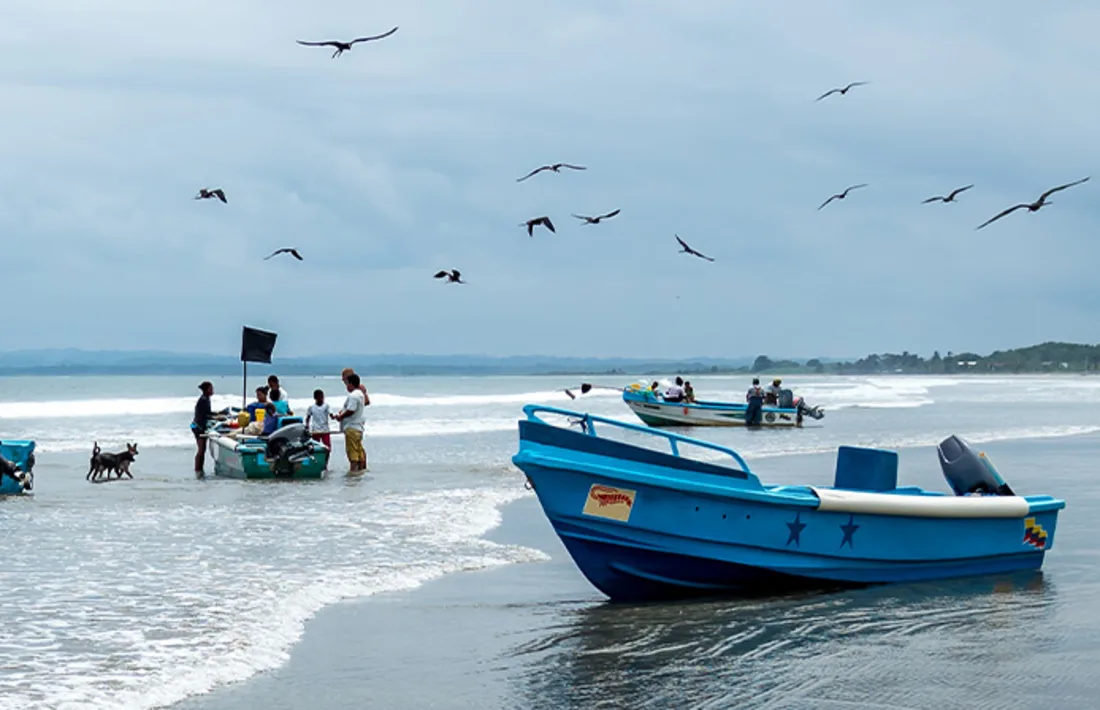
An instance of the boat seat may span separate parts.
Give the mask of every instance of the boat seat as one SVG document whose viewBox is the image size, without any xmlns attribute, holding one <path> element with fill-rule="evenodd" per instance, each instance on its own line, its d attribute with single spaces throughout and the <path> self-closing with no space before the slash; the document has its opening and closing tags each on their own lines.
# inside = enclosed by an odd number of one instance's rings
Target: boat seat
<svg viewBox="0 0 1100 710">
<path fill-rule="evenodd" d="M 834 488 L 841 489 L 880 492 L 894 491 L 897 486 L 898 454 L 894 451 L 880 449 L 848 446 L 838 446 L 834 484 Z"/>
</svg>

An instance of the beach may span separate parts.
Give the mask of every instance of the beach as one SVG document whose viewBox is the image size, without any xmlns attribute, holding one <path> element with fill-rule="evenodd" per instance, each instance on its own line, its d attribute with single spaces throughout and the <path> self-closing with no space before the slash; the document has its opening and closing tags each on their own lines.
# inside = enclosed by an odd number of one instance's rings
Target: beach
<svg viewBox="0 0 1100 710">
<path fill-rule="evenodd" d="M 412 590 L 329 607 L 312 620 L 284 666 L 257 679 L 175 706 L 180 710 L 242 710 L 246 708 L 596 708 L 1000 708 L 1093 707 L 1100 684 L 1092 670 L 1100 660 L 1100 573 L 1093 567 L 1095 538 L 1100 529 L 1086 510 L 1100 509 L 1100 487 L 1091 484 L 1077 495 L 1060 525 L 1058 543 L 1043 572 L 821 594 L 815 593 L 748 601 L 702 601 L 649 605 L 608 604 L 577 572 L 531 496 L 506 506 L 501 526 L 487 536 L 498 542 L 540 549 L 549 559 L 485 571 L 449 576 Z M 1050 486 L 1066 485 L 1089 468 L 1081 463 L 1100 453 L 1100 435 L 1053 442 L 1016 442 L 998 448 L 1001 471 L 1058 464 L 1046 480 Z M 783 467 L 807 477 L 833 462 L 829 455 L 788 458 Z M 903 459 L 935 456 L 926 448 L 903 450 Z M 1049 474 L 1045 471 L 1032 477 L 1012 477 L 1030 488 Z"/>
<path fill-rule="evenodd" d="M 373 397 L 366 434 L 371 473 L 354 480 L 339 456 L 325 481 L 271 484 L 194 477 L 186 434 L 193 378 L 0 380 L 0 428 L 41 442 L 34 497 L 2 501 L 3 520 L 33 545 L 11 547 L 0 575 L 0 708 L 289 708 L 826 707 L 989 708 L 1088 707 L 1100 687 L 1091 670 L 1100 658 L 1100 576 L 1095 566 L 1100 498 L 1092 463 L 1100 451 L 1100 405 L 1080 392 L 1100 386 L 1093 377 L 1023 377 L 1017 378 L 825 377 L 790 383 L 812 403 L 826 407 L 826 419 L 798 431 L 706 431 L 702 437 L 738 448 L 765 482 L 830 484 L 836 444 L 897 447 L 901 455 L 899 482 L 946 490 L 932 446 L 955 432 L 989 453 L 1016 492 L 1053 494 L 1068 500 L 1042 573 L 777 598 L 630 606 L 609 604 L 576 570 L 511 461 L 522 403 L 543 402 L 630 420 L 630 414 L 614 394 L 567 400 L 560 378 L 417 378 L 366 380 Z M 135 434 L 142 443 L 133 481 L 93 486 L 83 480 L 92 437 L 114 448 Z M 697 377 L 696 391 L 709 398 L 738 396 L 741 379 Z M 318 385 L 333 389 L 336 378 L 285 378 L 295 408 Z M 223 406 L 241 399 L 219 393 Z"/>
</svg>

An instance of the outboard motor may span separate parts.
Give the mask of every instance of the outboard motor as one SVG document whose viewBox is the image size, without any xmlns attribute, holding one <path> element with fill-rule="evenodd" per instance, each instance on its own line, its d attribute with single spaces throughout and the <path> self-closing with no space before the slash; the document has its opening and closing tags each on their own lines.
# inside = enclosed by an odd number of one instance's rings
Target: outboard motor
<svg viewBox="0 0 1100 710">
<path fill-rule="evenodd" d="M 965 441 L 958 436 L 952 435 L 938 444 L 937 451 L 942 471 L 948 483 L 958 496 L 974 493 L 986 495 L 1014 496 L 1014 493 L 1001 477 L 987 456 L 983 452 L 975 453 Z"/>
<path fill-rule="evenodd" d="M 280 427 L 270 434 L 266 441 L 265 455 L 276 475 L 293 475 L 294 465 L 311 456 L 313 450 L 312 441 L 304 423 L 299 421 Z"/>
<path fill-rule="evenodd" d="M 809 407 L 801 396 L 795 396 L 790 389 L 781 389 L 778 394 L 778 406 L 782 408 L 790 408 L 797 409 L 800 417 L 807 416 L 816 420 L 821 420 L 824 416 L 824 411 L 819 407 Z"/>
</svg>

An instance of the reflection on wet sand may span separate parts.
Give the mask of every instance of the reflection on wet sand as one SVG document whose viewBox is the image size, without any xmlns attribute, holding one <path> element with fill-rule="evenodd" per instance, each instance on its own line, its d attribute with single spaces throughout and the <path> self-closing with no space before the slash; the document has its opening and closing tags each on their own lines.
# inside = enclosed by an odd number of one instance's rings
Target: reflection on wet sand
<svg viewBox="0 0 1100 710">
<path fill-rule="evenodd" d="M 1038 571 L 1015 575 L 754 600 L 733 600 L 632 606 L 606 603 L 553 611 L 558 622 L 537 639 L 515 648 L 526 699 L 532 708 L 593 708 L 898 707 L 1004 707 L 1006 692 L 1028 693 L 1040 675 L 1058 672 L 1031 668 L 1038 650 L 1059 646 L 1058 632 L 1051 623 L 1057 591 Z M 965 689 L 966 704 L 953 692 Z"/>
</svg>

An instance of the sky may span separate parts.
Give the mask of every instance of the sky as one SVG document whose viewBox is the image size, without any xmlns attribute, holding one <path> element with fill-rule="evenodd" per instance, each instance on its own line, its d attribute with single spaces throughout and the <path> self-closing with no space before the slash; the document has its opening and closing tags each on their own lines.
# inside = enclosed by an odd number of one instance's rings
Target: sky
<svg viewBox="0 0 1100 710">
<path fill-rule="evenodd" d="M 1018 0 L 913 3 L 719 0 L 520 3 L 506 1 L 210 0 L 163 4 L 139 0 L 6 0 L 0 13 L 4 140 L 0 141 L 0 270 L 10 312 L 0 349 L 67 347 L 237 353 L 243 324 L 277 331 L 278 354 L 385 353 L 671 357 L 746 355 L 856 357 L 872 352 L 988 351 L 1050 340 L 1098 342 L 1097 238 L 1100 225 L 1100 43 L 1100 3 L 1068 0 L 1042 8 Z M 1092 181 L 1057 194 L 1039 213 L 1017 212 L 981 230 L 974 227 L 1008 206 L 1034 200 L 1047 188 L 1091 175 Z M 330 49 L 298 46 L 294 40 L 349 39 L 393 28 L 397 33 L 331 59 Z M 515 179 L 552 161 L 580 164 L 588 169 Z M 520 222 L 548 214 L 558 230 L 528 237 Z M 920 200 L 973 182 L 957 203 L 921 205 Z M 192 200 L 200 187 L 223 187 L 229 203 Z M 621 215 L 592 227 L 570 216 L 617 210 Z M 678 254 L 675 233 L 715 262 Z M 857 182 L 869 185 L 818 211 L 823 200 Z M 306 260 L 262 258 L 276 248 L 294 246 Z M 467 285 L 444 284 L 431 275 L 459 268 Z M 818 102 L 819 94 L 852 81 L 871 82 Z"/>
</svg>

